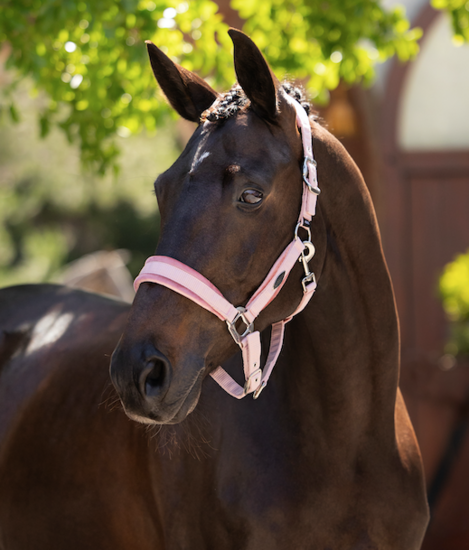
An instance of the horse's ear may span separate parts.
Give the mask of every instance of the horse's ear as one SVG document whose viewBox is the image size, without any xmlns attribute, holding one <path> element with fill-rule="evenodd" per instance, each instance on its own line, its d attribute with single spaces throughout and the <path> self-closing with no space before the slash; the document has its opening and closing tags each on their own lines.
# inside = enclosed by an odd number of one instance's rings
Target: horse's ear
<svg viewBox="0 0 469 550">
<path fill-rule="evenodd" d="M 175 63 L 150 41 L 146 41 L 150 61 L 155 77 L 171 105 L 178 113 L 182 117 L 194 122 L 199 122 L 201 114 L 212 105 L 218 96 L 217 92 L 212 89 L 205 81 L 190 71 Z"/>
<path fill-rule="evenodd" d="M 279 81 L 272 72 L 267 62 L 258 48 L 252 40 L 244 33 L 236 29 L 231 28 L 228 32 L 234 44 L 234 64 L 238 82 L 250 100 L 253 110 L 261 117 L 268 120 L 273 121 L 278 114 L 277 97 L 277 90 L 279 86 Z"/>
</svg>

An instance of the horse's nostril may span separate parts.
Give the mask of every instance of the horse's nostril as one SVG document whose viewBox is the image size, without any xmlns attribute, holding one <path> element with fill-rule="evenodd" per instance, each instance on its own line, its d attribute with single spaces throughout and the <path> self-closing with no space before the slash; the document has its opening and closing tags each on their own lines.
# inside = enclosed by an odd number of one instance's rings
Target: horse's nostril
<svg viewBox="0 0 469 550">
<path fill-rule="evenodd" d="M 154 359 L 148 363 L 151 365 L 150 370 L 146 369 L 146 376 L 144 382 L 144 392 L 146 396 L 153 397 L 157 393 L 159 393 L 159 391 L 164 382 L 165 372 L 165 366 L 164 362 L 158 359 Z"/>
<path fill-rule="evenodd" d="M 141 373 L 139 383 L 141 393 L 143 397 L 150 398 L 161 397 L 164 392 L 164 387 L 168 386 L 168 378 L 170 375 L 170 365 L 166 358 L 157 352 L 146 360 L 145 367 Z"/>
</svg>

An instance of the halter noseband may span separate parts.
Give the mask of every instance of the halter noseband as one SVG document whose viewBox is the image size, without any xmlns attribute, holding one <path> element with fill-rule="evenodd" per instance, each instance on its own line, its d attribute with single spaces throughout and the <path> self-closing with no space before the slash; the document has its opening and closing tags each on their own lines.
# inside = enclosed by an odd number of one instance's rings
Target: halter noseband
<svg viewBox="0 0 469 550">
<path fill-rule="evenodd" d="M 251 392 L 256 400 L 267 383 L 282 348 L 285 324 L 306 307 L 316 288 L 315 275 L 309 270 L 308 263 L 314 255 L 315 249 L 311 241 L 310 222 L 315 213 L 317 198 L 320 192 L 317 182 L 316 162 L 313 155 L 311 129 L 307 113 L 297 101 L 285 94 L 285 99 L 295 108 L 298 126 L 301 130 L 304 154 L 302 205 L 293 240 L 284 250 L 258 289 L 245 306 L 236 307 L 226 300 L 220 291 L 201 274 L 179 261 L 165 256 L 150 256 L 133 284 L 136 291 L 142 282 L 150 282 L 162 285 L 188 298 L 226 322 L 231 335 L 242 351 L 245 385 L 241 387 L 220 365 L 210 374 L 219 385 L 232 396 L 240 399 Z M 303 297 L 294 313 L 287 318 L 272 325 L 270 349 L 264 369 L 260 368 L 261 347 L 260 333 L 253 328 L 254 321 L 265 307 L 272 302 L 281 290 L 298 259 L 303 264 L 305 275 L 302 280 Z M 298 237 L 299 228 L 304 228 L 309 236 L 305 242 Z M 247 327 L 240 333 L 238 326 L 240 322 Z"/>
</svg>

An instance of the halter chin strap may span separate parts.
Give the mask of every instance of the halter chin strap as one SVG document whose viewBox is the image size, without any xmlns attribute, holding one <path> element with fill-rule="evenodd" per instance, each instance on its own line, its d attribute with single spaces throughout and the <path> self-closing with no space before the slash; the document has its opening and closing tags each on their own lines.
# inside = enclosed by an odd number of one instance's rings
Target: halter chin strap
<svg viewBox="0 0 469 550">
<path fill-rule="evenodd" d="M 266 385 L 283 345 L 284 330 L 285 324 L 306 307 L 316 288 L 315 275 L 309 270 L 308 263 L 314 255 L 315 249 L 311 241 L 310 222 L 315 213 L 317 198 L 320 192 L 317 182 L 316 162 L 313 156 L 311 130 L 308 117 L 302 105 L 284 93 L 284 97 L 296 110 L 298 126 L 301 130 L 304 154 L 302 203 L 299 217 L 293 239 L 277 260 L 260 286 L 245 306 L 236 307 L 226 300 L 220 291 L 201 274 L 179 261 L 165 256 L 150 256 L 133 284 L 136 291 L 142 282 L 150 282 L 162 285 L 188 298 L 226 322 L 231 335 L 242 351 L 245 380 L 244 387 L 240 386 L 221 366 L 217 367 L 211 374 L 215 381 L 232 396 L 239 399 L 252 392 L 255 400 Z M 254 321 L 265 307 L 272 302 L 281 290 L 298 259 L 303 264 L 305 275 L 302 280 L 303 296 L 296 310 L 287 318 L 272 325 L 270 349 L 264 369 L 260 368 L 261 347 L 260 333 L 254 330 Z M 306 230 L 308 237 L 306 241 L 302 241 L 297 234 L 300 228 Z"/>
</svg>

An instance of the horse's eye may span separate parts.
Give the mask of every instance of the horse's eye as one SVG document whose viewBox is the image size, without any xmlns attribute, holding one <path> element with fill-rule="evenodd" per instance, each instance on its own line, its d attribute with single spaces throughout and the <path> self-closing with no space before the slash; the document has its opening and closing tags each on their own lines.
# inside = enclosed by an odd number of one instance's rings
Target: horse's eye
<svg viewBox="0 0 469 550">
<path fill-rule="evenodd" d="M 245 191 L 244 191 L 241 196 L 240 198 L 240 202 L 251 204 L 255 204 L 259 203 L 262 199 L 263 198 L 263 194 L 259 191 L 254 189 L 249 189 Z"/>
</svg>

